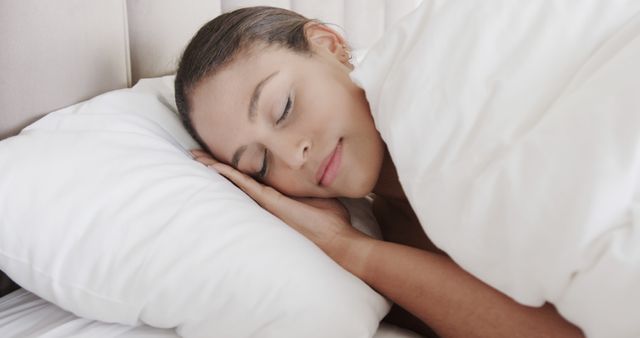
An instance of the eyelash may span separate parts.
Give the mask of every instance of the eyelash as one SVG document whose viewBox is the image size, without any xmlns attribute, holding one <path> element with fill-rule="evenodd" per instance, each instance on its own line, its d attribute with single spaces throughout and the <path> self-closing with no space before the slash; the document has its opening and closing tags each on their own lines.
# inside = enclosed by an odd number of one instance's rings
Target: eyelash
<svg viewBox="0 0 640 338">
<path fill-rule="evenodd" d="M 289 96 L 287 100 L 287 102 L 283 112 L 280 118 L 276 121 L 276 125 L 277 125 L 285 119 L 288 115 L 289 114 L 292 103 L 291 96 Z"/>
<path fill-rule="evenodd" d="M 267 169 L 267 151 L 265 148 L 263 159 L 262 169 L 257 173 L 258 179 L 264 179 L 266 175 Z"/>
<path fill-rule="evenodd" d="M 283 112 L 280 118 L 276 121 L 276 125 L 280 124 L 283 121 L 287 118 L 290 112 L 292 104 L 291 96 L 289 96 L 287 100 L 287 102 Z M 266 149 L 265 148 L 264 154 L 262 168 L 257 174 L 258 178 L 260 179 L 264 179 L 266 175 L 267 171 L 267 164 L 268 154 Z"/>
</svg>

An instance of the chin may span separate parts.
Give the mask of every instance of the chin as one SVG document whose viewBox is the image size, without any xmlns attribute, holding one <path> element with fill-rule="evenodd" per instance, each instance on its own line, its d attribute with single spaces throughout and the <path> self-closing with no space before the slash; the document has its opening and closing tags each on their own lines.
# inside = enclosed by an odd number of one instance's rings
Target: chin
<svg viewBox="0 0 640 338">
<path fill-rule="evenodd" d="M 348 191 L 345 191 L 345 194 L 340 197 L 355 198 L 361 198 L 365 197 L 372 192 L 375 186 L 377 180 L 375 178 L 365 177 L 354 185 L 349 187 Z"/>
<path fill-rule="evenodd" d="M 348 196 L 340 196 L 343 197 L 356 199 L 359 198 L 363 198 L 367 196 L 371 191 L 372 190 L 360 190 L 362 191 L 353 192 L 349 194 L 344 194 Z"/>
</svg>

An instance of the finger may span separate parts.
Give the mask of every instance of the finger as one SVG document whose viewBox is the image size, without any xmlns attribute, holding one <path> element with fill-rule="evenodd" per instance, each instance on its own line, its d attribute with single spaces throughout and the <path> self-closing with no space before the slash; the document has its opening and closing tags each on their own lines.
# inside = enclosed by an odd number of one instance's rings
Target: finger
<svg viewBox="0 0 640 338">
<path fill-rule="evenodd" d="M 211 166 L 221 174 L 228 178 L 253 199 L 264 208 L 281 218 L 290 218 L 286 215 L 291 214 L 284 211 L 294 208 L 308 207 L 308 206 L 284 195 L 275 189 L 260 183 L 251 177 L 227 165 L 218 163 Z"/>
<path fill-rule="evenodd" d="M 216 160 L 209 154 L 208 153 L 198 149 L 194 149 L 190 151 L 193 157 L 193 159 L 207 166 L 213 165 L 214 164 L 219 162 Z"/>
<path fill-rule="evenodd" d="M 219 163 L 211 166 L 234 183 L 265 209 L 317 244 L 322 248 L 328 243 L 332 243 L 338 231 L 336 227 L 342 228 L 342 225 L 348 224 L 349 219 L 348 212 L 345 218 L 335 214 L 335 210 L 319 208 L 293 199 L 283 194 L 271 187 L 261 184 L 249 176 L 227 165 Z M 332 200 L 329 199 L 323 202 L 317 201 L 313 203 L 320 205 L 328 209 Z M 335 215 L 332 217 L 327 217 L 331 214 Z"/>
<path fill-rule="evenodd" d="M 207 157 L 212 158 L 211 154 L 203 150 L 199 149 L 191 149 L 190 152 L 194 158 L 197 157 Z"/>
<path fill-rule="evenodd" d="M 190 152 L 193 156 L 197 156 L 207 154 L 206 152 L 201 149 L 191 149 Z"/>
<path fill-rule="evenodd" d="M 197 157 L 199 158 L 195 158 L 195 160 L 209 167 L 217 163 L 219 163 L 218 161 L 212 158 L 208 157 Z"/>
<path fill-rule="evenodd" d="M 211 166 L 213 168 L 236 184 L 240 188 L 247 193 L 259 203 L 267 202 L 267 199 L 279 198 L 280 193 L 276 190 L 260 183 L 248 175 L 237 170 L 225 164 L 218 163 Z"/>
</svg>

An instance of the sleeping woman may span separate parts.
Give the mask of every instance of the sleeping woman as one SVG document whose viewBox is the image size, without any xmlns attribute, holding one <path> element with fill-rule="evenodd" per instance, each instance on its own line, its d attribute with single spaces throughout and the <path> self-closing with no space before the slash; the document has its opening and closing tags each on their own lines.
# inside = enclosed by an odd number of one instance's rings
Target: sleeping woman
<svg viewBox="0 0 640 338">
<path fill-rule="evenodd" d="M 638 225 L 638 220 L 623 217 L 638 196 L 640 106 L 637 99 L 637 80 L 625 80 L 630 72 L 640 79 L 636 60 L 621 78 L 617 67 L 634 58 L 632 14 L 639 6 L 606 10 L 586 1 L 574 8 L 558 8 L 541 1 L 530 5 L 496 1 L 427 1 L 369 51 L 362 64 L 354 66 L 347 41 L 328 26 L 287 10 L 267 7 L 244 8 L 219 16 L 202 27 L 184 51 L 175 80 L 177 107 L 185 125 L 204 150 L 193 150 L 195 159 L 224 175 L 269 211 L 314 242 L 335 261 L 442 336 L 471 337 L 579 337 L 583 334 L 624 336 L 639 332 L 631 311 L 619 317 L 638 300 L 637 291 L 626 292 L 627 304 L 602 275 L 607 265 L 612 278 L 624 278 L 622 286 L 638 281 L 638 250 L 626 246 L 628 237 L 614 231 Z M 386 241 L 372 239 L 351 227 L 347 212 L 335 198 L 373 196 L 373 209 Z M 606 201 L 605 192 L 619 197 L 606 207 L 613 214 L 597 213 L 598 203 Z M 568 11 L 593 28 L 586 33 L 566 19 Z M 620 246 L 618 261 L 608 250 L 616 244 Z M 574 30 L 554 31 L 556 21 Z M 496 17 L 478 21 L 472 18 L 480 13 Z M 593 100 L 598 89 L 605 99 Z M 617 216 L 615 227 L 605 223 Z M 609 323 L 608 310 L 617 318 Z M 591 37 L 576 42 L 582 33 Z"/>
</svg>

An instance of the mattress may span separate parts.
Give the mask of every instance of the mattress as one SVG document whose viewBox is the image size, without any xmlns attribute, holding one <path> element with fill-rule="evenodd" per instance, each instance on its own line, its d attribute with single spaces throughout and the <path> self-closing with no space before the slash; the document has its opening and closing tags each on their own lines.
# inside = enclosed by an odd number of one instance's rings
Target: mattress
<svg viewBox="0 0 640 338">
<path fill-rule="evenodd" d="M 0 298 L 0 338 L 22 338 L 37 337 L 52 338 L 56 337 L 75 338 L 89 338 L 94 337 L 113 338 L 180 338 L 173 329 L 163 329 L 155 328 L 144 325 L 134 327 L 117 324 L 107 323 L 81 318 L 46 301 L 23 289 L 20 289 Z M 382 322 L 374 338 L 420 338 L 420 335 Z"/>
</svg>

